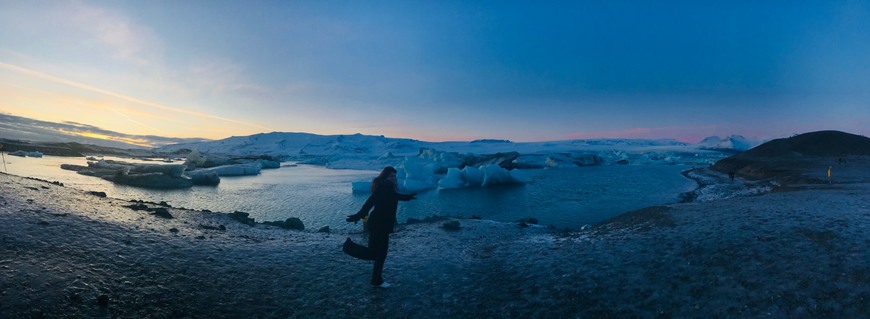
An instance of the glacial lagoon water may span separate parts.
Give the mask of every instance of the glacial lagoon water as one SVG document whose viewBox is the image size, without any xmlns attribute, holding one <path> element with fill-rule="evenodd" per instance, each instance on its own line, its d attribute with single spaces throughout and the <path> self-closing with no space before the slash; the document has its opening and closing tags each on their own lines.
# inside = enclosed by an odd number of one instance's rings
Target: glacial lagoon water
<svg viewBox="0 0 870 319">
<path fill-rule="evenodd" d="M 399 204 L 398 221 L 403 222 L 409 218 L 422 218 L 433 215 L 474 216 L 497 221 L 513 221 L 526 217 L 536 217 L 541 224 L 576 229 L 583 225 L 596 223 L 624 212 L 649 206 L 678 202 L 679 194 L 694 189 L 695 182 L 682 176 L 679 172 L 691 168 L 683 165 L 612 165 L 608 166 L 573 167 L 525 170 L 531 180 L 529 184 L 452 190 L 432 190 L 419 193 L 417 200 Z M 5 171 L 11 174 L 62 182 L 67 186 L 89 191 L 104 191 L 108 196 L 128 200 L 165 201 L 176 207 L 225 212 L 242 211 L 247 212 L 258 221 L 284 220 L 289 217 L 299 217 L 310 230 L 329 225 L 331 229 L 346 230 L 359 229 L 359 225 L 344 222 L 345 216 L 356 212 L 366 200 L 368 194 L 352 193 L 351 181 L 371 180 L 378 171 L 336 170 L 310 165 L 291 166 L 289 162 L 279 169 L 264 170 L 257 176 L 223 177 L 219 186 L 197 186 L 182 190 L 155 190 L 119 185 L 100 179 L 60 169 L 61 164 L 87 165 L 84 158 L 46 156 L 42 158 L 25 158 L 6 155 Z M 105 157 L 109 159 L 137 162 L 133 160 Z"/>
</svg>

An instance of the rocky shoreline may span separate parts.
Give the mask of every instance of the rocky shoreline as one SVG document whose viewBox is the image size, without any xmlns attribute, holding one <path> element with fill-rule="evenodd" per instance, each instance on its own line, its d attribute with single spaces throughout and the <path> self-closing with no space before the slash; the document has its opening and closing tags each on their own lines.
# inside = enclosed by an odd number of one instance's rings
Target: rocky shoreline
<svg viewBox="0 0 870 319">
<path fill-rule="evenodd" d="M 228 214 L 190 210 L 151 203 L 132 203 L 33 179 L 0 174 L 0 270 L 0 318 L 53 318 L 76 317 L 103 318 L 321 318 L 325 317 L 410 318 L 438 317 L 455 318 L 644 318 L 787 317 L 794 318 L 861 317 L 870 312 L 870 257 L 865 248 L 870 241 L 870 205 L 865 203 L 870 184 L 863 182 L 653 207 L 621 215 L 602 224 L 578 231 L 554 231 L 542 226 L 471 219 L 401 225 L 393 237 L 384 276 L 396 286 L 384 290 L 367 286 L 371 264 L 345 256 L 339 247 L 347 236 L 362 242 L 364 234 L 289 230 L 259 223 L 244 223 Z M 446 222 L 458 222 L 459 228 L 444 229 Z M 133 210 L 135 204 L 148 209 Z"/>
</svg>

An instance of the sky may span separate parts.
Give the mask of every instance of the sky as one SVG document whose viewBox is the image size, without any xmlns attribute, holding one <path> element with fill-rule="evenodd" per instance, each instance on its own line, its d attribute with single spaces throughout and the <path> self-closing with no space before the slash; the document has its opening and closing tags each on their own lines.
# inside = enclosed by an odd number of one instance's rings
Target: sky
<svg viewBox="0 0 870 319">
<path fill-rule="evenodd" d="M 434 141 L 492 139 L 535 141 L 595 138 L 674 138 L 691 143 L 707 136 L 736 134 L 758 138 L 784 137 L 811 131 L 832 129 L 870 136 L 870 1 L 404 1 L 126 1 L 0 0 L 0 112 L 12 119 L 26 119 L 41 123 L 73 124 L 120 136 L 217 139 L 276 131 L 331 135 L 360 133 Z"/>
</svg>

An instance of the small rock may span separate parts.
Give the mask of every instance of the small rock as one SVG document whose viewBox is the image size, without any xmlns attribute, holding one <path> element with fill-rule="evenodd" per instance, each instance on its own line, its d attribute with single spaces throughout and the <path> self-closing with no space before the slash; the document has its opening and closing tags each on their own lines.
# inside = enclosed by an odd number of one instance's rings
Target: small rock
<svg viewBox="0 0 870 319">
<path fill-rule="evenodd" d="M 218 226 L 219 230 L 224 231 L 226 230 L 226 227 L 224 225 L 220 225 Z"/>
<path fill-rule="evenodd" d="M 144 210 L 148 211 L 146 210 L 150 209 L 145 205 L 140 203 L 139 204 L 125 205 L 121 207 L 126 207 L 131 209 L 135 211 Z"/>
<path fill-rule="evenodd" d="M 282 221 L 269 221 L 263 222 L 263 224 L 275 226 L 287 229 L 304 230 L 304 225 L 299 218 L 292 217 Z"/>
<path fill-rule="evenodd" d="M 530 226 L 527 223 L 523 222 L 519 222 L 518 224 L 521 228 L 525 228 Z"/>
<path fill-rule="evenodd" d="M 284 223 L 285 223 L 286 227 L 290 229 L 303 230 L 305 228 L 303 223 L 300 219 L 295 217 L 291 217 L 291 218 L 286 219 Z"/>
<path fill-rule="evenodd" d="M 249 214 L 245 212 L 237 211 L 232 212 L 234 213 L 228 214 L 230 218 L 234 219 L 244 224 L 246 224 L 252 226 L 255 224 L 255 220 L 252 218 L 248 218 Z"/>
<path fill-rule="evenodd" d="M 104 295 L 99 295 L 97 298 L 97 304 L 101 307 L 107 307 L 109 302 L 109 298 L 107 295 L 103 294 Z"/>
<path fill-rule="evenodd" d="M 325 226 L 321 228 L 318 231 L 318 233 L 330 233 L 330 229 L 329 226 Z"/>
<path fill-rule="evenodd" d="M 482 219 L 481 217 L 476 215 L 472 215 L 469 219 L 477 220 L 481 220 Z"/>
<path fill-rule="evenodd" d="M 41 186 L 42 189 L 49 189 L 49 187 L 45 186 Z"/>
<path fill-rule="evenodd" d="M 202 224 L 199 224 L 199 227 L 203 229 L 212 230 L 217 230 L 218 228 L 219 227 Z"/>
<path fill-rule="evenodd" d="M 171 228 L 169 231 L 173 233 L 177 233 L 180 231 L 176 228 Z"/>
<path fill-rule="evenodd" d="M 201 235 L 196 237 L 195 238 L 195 239 L 202 240 L 206 239 L 204 238 L 206 237 Z"/>
<path fill-rule="evenodd" d="M 451 221 L 449 221 L 444 223 L 441 227 L 445 230 L 452 231 L 457 231 L 461 229 L 460 222 L 455 220 Z"/>
<path fill-rule="evenodd" d="M 161 207 L 156 209 L 155 209 L 152 214 L 158 217 L 160 217 L 168 219 L 172 219 L 173 217 L 166 208 Z"/>
<path fill-rule="evenodd" d="M 105 192 L 97 191 L 89 191 L 88 194 L 99 197 L 103 198 L 107 197 L 107 194 Z"/>
<path fill-rule="evenodd" d="M 41 220 L 36 224 L 41 225 L 48 225 L 49 223 L 47 221 Z"/>
<path fill-rule="evenodd" d="M 519 223 L 536 224 L 538 224 L 538 220 L 536 218 L 530 217 L 525 217 L 527 218 L 523 218 L 516 221 Z"/>
<path fill-rule="evenodd" d="M 157 204 L 160 206 L 167 207 L 171 207 L 171 205 L 170 205 L 166 202 L 165 201 L 161 201 L 161 202 Z"/>
</svg>

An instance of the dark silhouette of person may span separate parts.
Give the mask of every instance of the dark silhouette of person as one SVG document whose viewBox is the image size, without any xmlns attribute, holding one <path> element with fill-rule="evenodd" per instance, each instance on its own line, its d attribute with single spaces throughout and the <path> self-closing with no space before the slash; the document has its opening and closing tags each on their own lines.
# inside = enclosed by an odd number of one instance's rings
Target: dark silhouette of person
<svg viewBox="0 0 870 319">
<path fill-rule="evenodd" d="M 735 176 L 735 172 L 734 171 L 730 171 L 728 174 L 730 178 L 731 181 L 734 181 Z"/>
<path fill-rule="evenodd" d="M 389 234 L 393 232 L 396 221 L 396 212 L 399 201 L 408 201 L 416 199 L 416 193 L 408 194 L 402 194 L 398 192 L 398 183 L 396 177 L 397 172 L 395 168 L 387 165 L 373 181 L 371 187 L 372 193 L 358 213 L 347 216 L 346 221 L 355 223 L 368 215 L 367 227 L 369 232 L 368 247 L 358 245 L 348 238 L 343 247 L 344 252 L 354 257 L 365 260 L 374 260 L 371 282 L 372 285 L 386 288 L 391 285 L 383 280 L 382 274 L 389 243 Z"/>
</svg>

